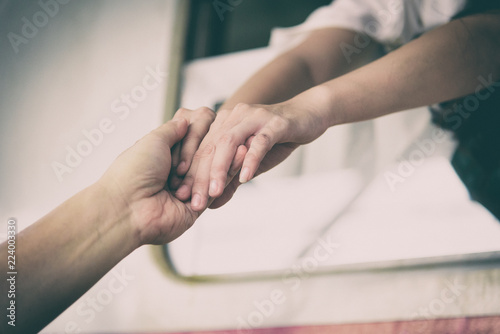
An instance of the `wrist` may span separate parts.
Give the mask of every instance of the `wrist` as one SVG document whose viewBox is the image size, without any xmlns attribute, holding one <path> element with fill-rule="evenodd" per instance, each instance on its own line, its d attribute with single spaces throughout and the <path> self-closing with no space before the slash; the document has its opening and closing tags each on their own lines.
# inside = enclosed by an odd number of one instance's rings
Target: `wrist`
<svg viewBox="0 0 500 334">
<path fill-rule="evenodd" d="M 335 116 L 332 107 L 330 92 L 326 86 L 322 85 L 318 85 L 297 95 L 291 99 L 283 103 L 285 110 L 289 110 L 294 111 L 298 115 L 297 120 L 297 129 L 293 130 L 298 134 L 307 134 L 305 144 L 319 137 L 331 126 L 336 124 Z"/>
<path fill-rule="evenodd" d="M 321 84 L 307 90 L 291 99 L 296 105 L 301 106 L 302 109 L 313 115 L 323 125 L 327 128 L 338 124 L 338 123 L 333 102 L 333 92 L 327 85 Z"/>
<path fill-rule="evenodd" d="M 100 223 L 103 231 L 110 231 L 123 239 L 124 248 L 130 250 L 130 252 L 139 247 L 143 244 L 140 238 L 140 232 L 133 220 L 131 205 L 124 197 L 120 190 L 108 184 L 101 179 L 86 189 L 86 196 L 91 203 L 87 206 L 92 208 L 97 214 L 96 220 Z"/>
</svg>

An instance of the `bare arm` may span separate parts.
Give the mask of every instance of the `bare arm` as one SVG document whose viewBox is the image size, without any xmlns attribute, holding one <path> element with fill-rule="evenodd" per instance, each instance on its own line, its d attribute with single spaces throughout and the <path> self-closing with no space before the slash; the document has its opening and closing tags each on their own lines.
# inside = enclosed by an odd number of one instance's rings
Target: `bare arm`
<svg viewBox="0 0 500 334">
<path fill-rule="evenodd" d="M 128 221 L 128 212 L 118 215 L 111 214 L 113 205 L 108 199 L 108 193 L 97 184 L 78 193 L 59 207 L 19 234 L 17 238 L 16 259 L 16 270 L 14 296 L 15 318 L 4 318 L 0 327 L 3 333 L 34 333 L 39 331 L 87 290 L 101 277 L 123 258 L 139 246 L 139 240 Z M 7 246 L 4 242 L 0 247 L 0 252 L 2 259 L 7 257 Z M 6 300 L 7 286 L 2 283 L 2 300 Z M 1 268 L 2 272 L 8 271 L 2 260 Z M 3 311 L 10 306 L 2 304 Z"/>
<path fill-rule="evenodd" d="M 232 109 L 239 103 L 256 104 L 254 103 L 269 104 L 285 101 L 310 88 L 354 69 L 379 55 L 381 46 L 373 40 L 361 52 L 351 59 L 347 59 L 338 45 L 342 43 L 352 44 L 360 35 L 352 31 L 336 28 L 327 28 L 312 32 L 306 40 L 296 47 L 282 54 L 265 66 L 255 74 L 230 97 L 221 107 L 217 115 L 218 123 L 227 120 Z M 181 179 L 185 180 L 183 187 L 176 192 L 176 196 L 183 200 L 188 200 L 191 196 L 191 188 L 200 159 L 193 155 L 197 152 L 198 157 L 205 154 L 207 146 L 202 150 L 198 150 L 183 146 L 179 163 L 174 164 L 176 174 L 173 182 L 177 187 Z M 271 168 L 289 155 L 298 145 L 276 145 L 270 159 L 262 165 L 264 171 Z M 237 178 L 228 184 L 223 197 L 215 199 L 211 207 L 218 207 L 228 201 L 240 183 Z M 197 205 L 199 197 L 194 197 L 194 206 L 198 208 L 204 205 L 209 199 L 205 197 L 200 200 L 201 206 Z M 200 170 L 207 170 L 209 161 L 205 160 Z M 206 180 L 201 183 L 208 184 L 208 175 L 204 175 Z"/>
<path fill-rule="evenodd" d="M 334 28 L 325 28 L 311 33 L 309 37 L 302 43 L 279 56 L 256 73 L 231 96 L 220 109 L 232 109 L 237 103 L 258 104 L 272 104 L 285 101 L 310 88 L 346 73 L 356 68 L 374 58 L 380 54 L 381 45 L 372 40 L 361 52 L 351 59 L 347 59 L 338 45 L 342 43 L 353 44 L 359 34 L 349 30 Z"/>
<path fill-rule="evenodd" d="M 307 90 L 286 101 L 269 105 L 252 105 L 257 99 L 248 98 L 249 103 L 239 104 L 231 108 L 234 103 L 244 101 L 249 96 L 256 97 L 250 93 L 239 91 L 227 105 L 229 109 L 221 110 L 207 135 L 203 141 L 184 180 L 176 195 L 183 200 L 192 197 L 193 210 L 202 210 L 210 197 L 223 197 L 214 203 L 220 205 L 227 201 L 240 183 L 244 182 L 276 165 L 288 156 L 294 148 L 317 138 L 329 127 L 338 124 L 369 119 L 406 109 L 443 101 L 473 93 L 479 85 L 478 76 L 488 81 L 497 81 L 500 76 L 500 13 L 494 12 L 470 16 L 449 23 L 426 34 L 376 61 Z M 237 146 L 245 143 L 249 147 L 239 179 L 234 181 L 224 190 L 223 186 L 227 178 L 227 171 Z M 311 61 L 308 66 L 311 79 L 316 77 L 311 73 L 320 73 L 323 65 L 316 66 Z M 252 78 L 253 82 L 264 81 L 264 74 L 260 72 L 261 79 Z M 312 79 L 308 82 L 316 83 L 322 79 Z M 280 87 L 264 87 L 280 91 Z M 280 80 L 275 78 L 271 81 L 276 84 Z M 289 80 L 286 73 L 281 74 Z M 329 37 L 321 36 L 325 41 Z M 247 84 L 246 89 L 253 87 Z"/>
<path fill-rule="evenodd" d="M 369 119 L 394 112 L 444 101 L 473 93 L 482 82 L 477 79 L 481 77 L 490 81 L 498 81 L 500 77 L 500 13 L 476 15 L 453 21 L 428 33 L 395 51 L 365 66 L 296 97 L 304 103 L 310 99 L 309 92 L 313 97 L 321 91 L 329 97 L 326 103 L 315 105 L 318 110 L 328 121 L 329 126 Z"/>
<path fill-rule="evenodd" d="M 135 249 L 146 243 L 168 242 L 183 232 L 182 226 L 190 226 L 197 215 L 163 189 L 170 167 L 170 148 L 183 137 L 187 129 L 187 121 L 175 123 L 171 122 L 154 131 L 117 158 L 106 174 L 95 184 L 78 193 L 19 234 L 16 249 L 17 271 L 15 304 L 16 308 L 15 326 L 9 325 L 3 318 L 1 326 L 7 333 L 33 333 L 39 331 L 87 290 L 115 265 Z M 6 258 L 8 244 L 0 244 L 0 257 Z M 0 264 L 2 272 L 6 272 L 5 261 Z M 6 293 L 2 284 L 2 301 Z"/>
<path fill-rule="evenodd" d="M 175 198 L 166 184 L 172 161 L 178 159 L 179 150 L 175 148 L 180 141 L 186 145 L 197 146 L 213 120 L 213 113 L 201 108 L 195 112 L 183 110 L 176 114 L 173 120 L 153 131 L 119 156 L 99 181 L 78 193 L 32 225 L 19 233 L 16 245 L 16 291 L 15 302 L 16 316 L 15 327 L 8 324 L 9 319 L 4 315 L 0 326 L 2 333 L 31 333 L 38 332 L 84 293 L 115 265 L 135 249 L 145 244 L 162 244 L 174 240 L 192 225 L 199 214 L 191 210 L 189 203 L 184 203 Z M 0 262 L 0 271 L 7 273 L 7 262 L 8 242 L 0 244 L 0 257 L 5 260 Z M 0 290 L 3 311 L 8 307 L 5 303 L 9 285 L 2 283 Z M 246 150 L 242 150 L 237 160 L 239 165 L 234 165 L 235 170 L 239 169 Z"/>
</svg>

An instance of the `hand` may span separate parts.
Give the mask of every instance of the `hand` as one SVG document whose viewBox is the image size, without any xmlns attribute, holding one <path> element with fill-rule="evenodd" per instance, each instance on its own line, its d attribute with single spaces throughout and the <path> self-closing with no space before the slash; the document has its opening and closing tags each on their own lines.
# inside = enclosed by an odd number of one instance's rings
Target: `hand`
<svg viewBox="0 0 500 334">
<path fill-rule="evenodd" d="M 121 154 L 98 181 L 79 192 L 23 231 L 19 234 L 26 243 L 17 252 L 22 259 L 19 270 L 26 273 L 15 282 L 19 290 L 30 292 L 18 296 L 20 314 L 26 315 L 26 320 L 16 325 L 17 333 L 37 332 L 43 328 L 63 310 L 70 305 L 122 259 L 139 247 L 145 244 L 163 244 L 174 240 L 191 226 L 200 213 L 192 211 L 189 203 L 185 203 L 174 197 L 167 185 L 173 159 L 171 152 L 175 145 L 181 146 L 179 158 L 184 147 L 189 147 L 195 133 L 202 139 L 214 117 L 198 117 L 200 112 L 184 110 L 173 119 L 145 136 L 133 146 Z M 235 173 L 240 167 L 247 149 L 243 146 L 236 158 L 230 173 Z M 0 254 L 7 256 L 8 246 L 6 242 L 0 245 Z M 7 293 L 3 283 L 0 287 L 2 293 Z M 4 266 L 0 268 L 6 270 L 7 261 Z"/>
<path fill-rule="evenodd" d="M 161 244 L 169 242 L 178 237 L 192 225 L 199 214 L 192 211 L 188 203 L 184 203 L 173 196 L 165 186 L 171 167 L 171 148 L 187 134 L 188 122 L 184 119 L 179 119 L 164 124 L 141 139 L 133 146 L 124 152 L 117 158 L 99 181 L 108 194 L 107 198 L 111 201 L 111 205 L 116 211 L 115 215 L 120 218 L 125 213 L 128 217 L 127 221 L 131 223 L 133 229 L 138 235 L 141 244 Z"/>
<path fill-rule="evenodd" d="M 191 196 L 191 208 L 196 211 L 204 210 L 211 198 L 221 197 L 213 202 L 212 208 L 222 205 L 229 200 L 238 186 L 255 176 L 272 168 L 289 156 L 294 149 L 317 138 L 326 130 L 327 126 L 315 112 L 299 106 L 292 101 L 273 105 L 257 105 L 239 104 L 232 110 L 223 110 L 219 111 L 215 120 L 195 155 L 190 168 L 176 194 L 179 199 L 188 200 Z M 234 159 L 237 149 L 240 145 L 244 145 L 249 149 L 245 156 L 239 178 L 233 180 L 228 177 L 228 171 Z M 224 185 L 229 182 L 226 190 Z"/>
<path fill-rule="evenodd" d="M 172 152 L 172 166 L 168 182 L 170 189 L 174 193 L 182 181 L 191 164 L 192 159 L 200 144 L 210 127 L 215 118 L 215 114 L 211 109 L 204 107 L 192 110 L 181 108 L 174 115 L 173 120 L 184 119 L 189 120 L 189 125 L 187 133 L 183 140 L 174 145 Z"/>
<path fill-rule="evenodd" d="M 131 224 L 139 236 L 140 244 L 163 244 L 174 240 L 191 227 L 194 222 L 201 212 L 194 212 L 191 208 L 190 203 L 183 202 L 175 197 L 168 183 L 180 182 L 175 179 L 181 177 L 178 170 L 187 169 L 195 152 L 215 117 L 214 112 L 207 108 L 201 108 L 194 111 L 182 108 L 174 116 L 172 120 L 161 126 L 144 137 L 117 158 L 99 182 L 107 192 L 109 200 L 115 209 L 115 214 L 118 218 L 125 213 L 129 215 Z M 241 166 L 247 148 L 243 147 L 238 150 L 234 162 L 229 171 L 230 175 L 234 176 Z M 182 162 L 188 165 L 184 168 Z"/>
</svg>

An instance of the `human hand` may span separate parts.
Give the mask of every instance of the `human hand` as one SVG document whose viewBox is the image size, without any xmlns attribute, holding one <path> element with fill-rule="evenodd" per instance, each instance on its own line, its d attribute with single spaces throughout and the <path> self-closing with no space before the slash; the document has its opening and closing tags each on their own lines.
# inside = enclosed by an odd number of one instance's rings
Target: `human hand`
<svg viewBox="0 0 500 334">
<path fill-rule="evenodd" d="M 205 209 L 210 200 L 209 196 L 216 199 L 211 206 L 213 208 L 221 206 L 229 200 L 238 186 L 255 176 L 272 168 L 289 156 L 294 149 L 317 138 L 326 130 L 327 126 L 313 110 L 309 110 L 292 102 L 286 102 L 273 105 L 257 105 L 239 104 L 231 110 L 224 109 L 219 111 L 215 120 L 210 129 L 193 158 L 192 164 L 176 194 L 178 198 L 185 201 L 191 197 L 191 208 L 196 211 Z M 245 156 L 239 178 L 235 179 L 228 178 L 228 172 L 240 144 L 244 145 L 249 149 Z M 229 182 L 228 187 L 223 186 Z"/>
<path fill-rule="evenodd" d="M 126 221 L 130 223 L 134 232 L 138 234 L 140 244 L 163 244 L 173 240 L 179 236 L 192 225 L 199 214 L 191 210 L 190 206 L 174 197 L 165 186 L 171 167 L 171 148 L 187 134 L 188 122 L 184 119 L 179 119 L 164 124 L 141 139 L 117 158 L 99 181 L 107 191 L 113 207 L 120 218 L 123 213 L 127 216 Z"/>
<path fill-rule="evenodd" d="M 120 155 L 98 182 L 106 191 L 110 206 L 114 208 L 115 215 L 119 217 L 127 216 L 126 221 L 130 223 L 134 232 L 138 236 L 140 244 L 162 244 L 172 241 L 190 228 L 196 219 L 201 213 L 192 210 L 189 202 L 184 202 L 174 197 L 167 183 L 173 163 L 190 159 L 189 152 L 193 152 L 207 131 L 213 119 L 206 110 L 191 111 L 184 109 L 175 116 L 173 120 L 166 123 L 139 140 L 136 144 Z M 245 150 L 240 150 L 230 173 L 234 174 L 241 166 Z"/>
<path fill-rule="evenodd" d="M 169 187 L 172 192 L 175 192 L 182 181 L 191 164 L 192 159 L 201 142 L 208 131 L 210 126 L 216 117 L 215 113 L 210 109 L 206 107 L 202 107 L 195 110 L 180 108 L 174 115 L 173 120 L 184 119 L 188 120 L 189 122 L 188 130 L 186 135 L 182 140 L 175 144 L 172 150 L 172 167 L 168 181 Z"/>
</svg>

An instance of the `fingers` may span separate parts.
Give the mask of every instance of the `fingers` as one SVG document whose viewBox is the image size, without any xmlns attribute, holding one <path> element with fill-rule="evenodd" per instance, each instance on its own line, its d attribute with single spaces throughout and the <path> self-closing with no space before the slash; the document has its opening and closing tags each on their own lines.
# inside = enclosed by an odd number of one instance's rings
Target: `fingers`
<svg viewBox="0 0 500 334">
<path fill-rule="evenodd" d="M 243 164 L 239 179 L 240 183 L 245 183 L 249 181 L 253 177 L 259 166 L 261 161 L 267 153 L 272 147 L 275 143 L 275 141 L 271 134 L 263 132 L 256 135 L 251 144 Z"/>
<path fill-rule="evenodd" d="M 180 109 L 174 117 L 183 117 L 189 120 L 189 127 L 186 136 L 182 142 L 182 147 L 180 151 L 179 162 L 176 169 L 177 175 L 184 175 L 188 170 L 192 162 L 194 155 L 208 131 L 215 118 L 215 114 L 211 109 L 204 107 L 192 111 L 187 109 Z"/>
<path fill-rule="evenodd" d="M 240 174 L 239 181 L 242 183 L 248 182 L 255 174 L 261 162 L 274 145 L 286 137 L 286 133 L 289 128 L 289 123 L 285 118 L 274 116 L 268 122 L 254 137 L 247 140 L 247 145 L 249 145 L 249 150 L 245 157 Z"/>
<path fill-rule="evenodd" d="M 253 106 L 246 104 L 239 104 L 232 110 L 221 110 L 218 114 L 208 133 L 201 143 L 182 184 L 175 195 L 180 199 L 185 201 L 191 196 L 192 209 L 198 211 L 205 208 L 209 197 L 217 197 L 223 194 L 225 186 L 228 182 L 228 175 L 238 147 L 244 144 L 250 148 L 244 159 L 243 168 L 239 177 L 239 181 L 246 182 L 254 176 L 261 161 L 274 144 L 285 138 L 288 128 L 288 121 L 280 114 L 281 110 L 271 106 Z"/>
<path fill-rule="evenodd" d="M 216 198 L 207 198 L 206 204 L 202 206 L 202 208 L 198 210 L 193 209 L 193 206 L 198 205 L 197 203 L 193 204 L 193 198 L 191 202 L 191 210 L 199 216 L 205 209 L 207 207 L 213 208 L 217 208 L 223 205 L 229 201 L 232 197 L 238 187 L 241 183 L 238 182 L 238 173 L 242 165 L 247 149 L 244 145 L 240 145 L 237 150 L 232 163 L 230 167 L 228 177 L 227 176 L 228 183 L 225 188 L 222 197 Z"/>
<path fill-rule="evenodd" d="M 239 145 L 245 144 L 265 123 L 265 118 L 257 117 L 247 117 L 237 122 L 226 121 L 225 127 L 218 131 L 219 136 L 215 143 L 216 148 L 211 166 L 206 170 L 201 170 L 196 174 L 196 178 L 206 178 L 206 175 L 201 173 L 208 173 L 210 182 L 209 189 L 209 195 L 212 197 L 217 197 L 221 195 L 227 182 L 227 178 L 231 164 L 235 157 L 236 151 Z M 236 125 L 231 125 L 236 122 Z"/>
<path fill-rule="evenodd" d="M 194 181 L 192 185 L 192 189 L 191 208 L 195 211 L 201 211 L 206 207 L 208 200 L 209 174 L 203 173 L 198 172 L 208 170 L 209 170 L 212 162 L 213 153 L 215 148 L 214 146 L 209 144 L 201 147 L 199 153 L 196 153 L 195 158 L 198 162 L 196 167 L 197 171 L 195 179 L 188 179 L 184 181 L 183 187 L 188 186 L 191 180 Z M 178 189 L 182 190 L 183 188 Z"/>
<path fill-rule="evenodd" d="M 181 146 L 181 142 L 177 142 L 171 150 L 172 168 L 173 169 L 175 169 L 176 166 L 178 166 L 180 158 Z"/>
<path fill-rule="evenodd" d="M 223 194 L 219 197 L 215 199 L 209 204 L 209 208 L 212 209 L 216 209 L 226 204 L 233 196 L 237 189 L 241 184 L 239 181 L 239 174 L 236 174 L 235 176 L 229 183 L 224 190 Z"/>
<path fill-rule="evenodd" d="M 240 145 L 237 150 L 233 161 L 231 164 L 228 175 L 228 180 L 232 180 L 239 171 L 242 166 L 245 156 L 246 155 L 248 150 L 246 146 L 244 145 Z M 225 185 L 227 186 L 227 182 Z"/>
<path fill-rule="evenodd" d="M 233 161 L 229 169 L 227 180 L 224 190 L 220 197 L 216 198 L 215 200 L 209 201 L 209 207 L 213 209 L 217 208 L 223 205 L 229 201 L 232 197 L 236 190 L 241 184 L 238 179 L 239 171 L 243 163 L 244 158 L 247 152 L 247 149 L 245 145 L 240 145 L 237 150 Z"/>
<path fill-rule="evenodd" d="M 233 160 L 237 151 L 237 147 L 244 143 L 249 134 L 254 132 L 254 124 L 250 123 L 235 127 L 217 140 L 215 140 L 207 134 L 207 140 L 203 142 L 193 161 L 192 171 L 188 172 L 189 177 L 182 183 L 189 188 L 191 181 L 192 185 L 191 191 L 192 197 L 191 203 L 193 210 L 199 211 L 206 207 L 209 196 L 213 197 L 217 197 L 221 195 L 227 182 L 229 171 Z"/>
<path fill-rule="evenodd" d="M 179 200 L 184 201 L 188 201 L 191 196 L 191 191 L 192 187 L 195 177 L 197 169 L 198 164 L 198 160 L 195 158 L 192 163 L 189 170 L 183 178 L 181 185 L 180 185 L 175 193 L 175 195 Z"/>
<path fill-rule="evenodd" d="M 178 187 L 182 181 L 182 180 L 177 174 L 175 171 L 179 163 L 180 159 L 181 146 L 182 142 L 177 142 L 179 143 L 175 144 L 171 151 L 171 155 L 172 163 L 171 161 L 172 168 L 171 168 L 169 177 L 168 181 L 169 189 L 175 191 Z"/>
<path fill-rule="evenodd" d="M 186 173 L 191 166 L 193 157 L 201 142 L 205 136 L 215 118 L 215 114 L 211 109 L 204 107 L 195 110 L 191 110 L 184 108 L 180 108 L 173 117 L 173 120 L 186 119 L 189 123 L 188 129 L 186 134 L 182 141 L 172 150 L 172 170 L 169 179 L 169 185 L 171 190 L 177 191 L 183 180 Z M 176 196 L 182 200 L 188 200 L 191 194 L 187 194 L 184 196 Z M 187 193 L 186 191 L 180 193 Z"/>
<path fill-rule="evenodd" d="M 173 120 L 165 123 L 156 129 L 151 132 L 153 134 L 161 137 L 162 140 L 171 148 L 182 139 L 185 135 L 187 131 L 188 125 L 187 121 L 184 119 L 179 119 L 177 120 Z"/>
<path fill-rule="evenodd" d="M 215 152 L 212 164 L 209 166 L 210 176 L 209 195 L 212 197 L 217 197 L 221 195 L 224 189 L 231 165 L 234 160 L 233 157 L 235 157 L 237 146 L 235 143 L 237 139 L 230 134 L 223 135 L 218 142 L 217 150 Z"/>
<path fill-rule="evenodd" d="M 211 198 L 205 195 L 207 192 L 206 186 L 208 185 L 207 178 L 204 179 L 203 173 L 198 179 L 194 181 L 192 189 L 193 189 L 193 196 L 191 202 L 191 206 L 194 211 L 199 211 L 203 210 L 213 201 L 213 197 Z M 222 189 L 230 182 L 231 182 L 242 166 L 247 150 L 246 145 L 240 145 L 233 156 L 234 158 L 228 169 L 227 181 Z M 214 149 L 214 148 L 208 145 L 205 149 L 201 151 L 200 161 L 197 167 L 200 170 L 204 170 L 211 165 L 211 159 L 202 159 L 209 157 Z M 237 189 L 237 185 L 233 192 Z M 231 195 L 224 203 L 233 195 Z"/>
</svg>

